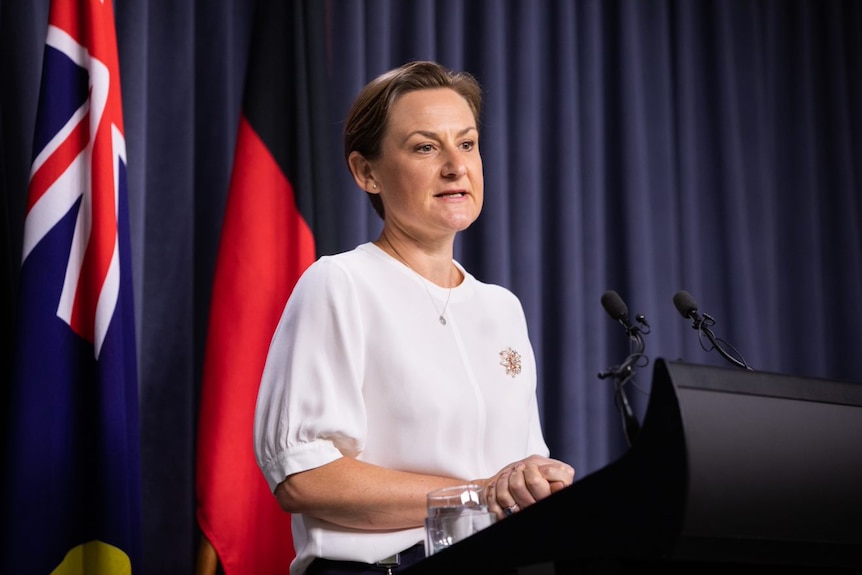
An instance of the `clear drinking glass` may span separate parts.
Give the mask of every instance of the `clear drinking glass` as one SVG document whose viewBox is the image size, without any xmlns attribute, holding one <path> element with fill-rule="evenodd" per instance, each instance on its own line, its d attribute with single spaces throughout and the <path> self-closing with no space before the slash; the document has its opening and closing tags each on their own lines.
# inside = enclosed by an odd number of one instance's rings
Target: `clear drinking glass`
<svg viewBox="0 0 862 575">
<path fill-rule="evenodd" d="M 425 554 L 429 556 L 493 524 L 496 518 L 494 514 L 488 511 L 482 488 L 477 485 L 469 484 L 435 490 L 427 494 L 427 516 L 425 522 L 426 535 Z"/>
</svg>

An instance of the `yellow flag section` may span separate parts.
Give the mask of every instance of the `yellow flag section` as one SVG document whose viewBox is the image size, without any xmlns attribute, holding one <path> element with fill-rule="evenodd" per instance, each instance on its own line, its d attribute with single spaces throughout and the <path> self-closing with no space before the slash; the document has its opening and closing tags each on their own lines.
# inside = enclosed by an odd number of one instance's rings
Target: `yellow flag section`
<svg viewBox="0 0 862 575">
<path fill-rule="evenodd" d="M 50 573 L 53 575 L 131 575 L 132 571 L 130 559 L 121 549 L 100 541 L 95 540 L 75 547 L 69 551 L 60 565 Z"/>
</svg>

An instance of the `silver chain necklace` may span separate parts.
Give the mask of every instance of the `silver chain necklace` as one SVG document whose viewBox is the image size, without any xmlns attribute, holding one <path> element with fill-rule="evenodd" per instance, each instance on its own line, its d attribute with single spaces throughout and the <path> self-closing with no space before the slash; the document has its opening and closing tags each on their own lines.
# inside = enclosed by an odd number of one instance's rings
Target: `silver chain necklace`
<svg viewBox="0 0 862 575">
<path fill-rule="evenodd" d="M 445 317 L 445 313 L 449 303 L 454 286 L 449 288 L 447 296 L 442 310 L 438 309 L 433 296 L 428 288 L 426 279 L 414 269 L 398 251 L 391 242 L 386 234 L 384 232 L 383 237 L 388 245 L 404 265 L 419 277 L 433 307 L 438 313 L 438 319 L 441 325 L 445 326 L 447 325 L 447 321 Z M 450 273 L 450 281 L 451 279 L 451 271 Z"/>
</svg>

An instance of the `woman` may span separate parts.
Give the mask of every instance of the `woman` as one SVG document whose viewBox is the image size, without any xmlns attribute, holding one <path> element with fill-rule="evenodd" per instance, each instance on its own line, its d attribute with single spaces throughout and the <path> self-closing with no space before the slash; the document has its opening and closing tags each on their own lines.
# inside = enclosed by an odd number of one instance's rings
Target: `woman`
<svg viewBox="0 0 862 575">
<path fill-rule="evenodd" d="M 479 149 L 480 87 L 471 75 L 453 73 L 433 62 L 413 62 L 377 77 L 361 91 L 349 113 L 345 128 L 345 156 L 355 182 L 367 193 L 384 223 L 379 237 L 348 252 L 318 259 L 297 283 L 274 336 L 260 388 L 255 419 L 255 443 L 258 462 L 284 511 L 291 513 L 296 556 L 291 574 L 375 572 L 375 564 L 400 551 L 401 569 L 422 558 L 427 492 L 472 481 L 484 487 L 490 509 L 501 519 L 573 483 L 574 469 L 549 457 L 540 426 L 536 396 L 535 362 L 520 301 L 504 288 L 479 282 L 453 259 L 454 237 L 477 219 L 483 204 L 483 171 Z"/>
</svg>

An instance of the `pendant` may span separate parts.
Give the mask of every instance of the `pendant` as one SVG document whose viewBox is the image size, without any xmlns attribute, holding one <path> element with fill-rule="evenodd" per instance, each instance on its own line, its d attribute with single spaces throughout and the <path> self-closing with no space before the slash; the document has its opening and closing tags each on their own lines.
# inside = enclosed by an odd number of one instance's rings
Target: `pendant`
<svg viewBox="0 0 862 575">
<path fill-rule="evenodd" d="M 442 326 L 443 324 L 443 326 L 447 325 L 447 322 L 444 316 L 440 315 L 442 316 L 439 316 L 439 320 Z"/>
</svg>

